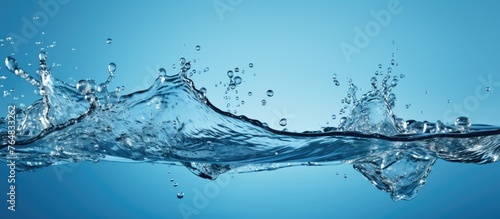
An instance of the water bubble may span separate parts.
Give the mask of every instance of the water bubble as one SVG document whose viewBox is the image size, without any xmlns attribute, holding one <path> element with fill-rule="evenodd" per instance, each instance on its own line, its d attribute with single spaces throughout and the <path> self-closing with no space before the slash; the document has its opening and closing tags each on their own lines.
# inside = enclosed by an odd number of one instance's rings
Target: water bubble
<svg viewBox="0 0 500 219">
<path fill-rule="evenodd" d="M 242 78 L 240 76 L 236 76 L 235 78 L 234 76 L 234 81 L 236 85 L 238 85 L 242 83 Z"/>
<path fill-rule="evenodd" d="M 232 70 L 229 70 L 227 73 L 228 77 L 231 78 L 235 75 L 234 74 Z"/>
<path fill-rule="evenodd" d="M 111 44 L 112 43 L 112 39 L 111 38 L 107 38 L 106 42 L 107 44 Z"/>
<path fill-rule="evenodd" d="M 248 92 L 248 96 L 252 96 L 252 92 Z"/>
<path fill-rule="evenodd" d="M 486 87 L 486 91 L 490 91 L 490 87 Z"/>
<path fill-rule="evenodd" d="M 265 106 L 266 104 L 266 100 L 262 100 L 261 102 L 262 106 Z"/>
<path fill-rule="evenodd" d="M 234 71 L 235 72 L 239 72 L 239 68 L 236 67 Z"/>
<path fill-rule="evenodd" d="M 184 193 L 183 192 L 179 192 L 178 194 L 177 192 L 177 197 L 178 199 L 182 199 L 184 197 Z"/>
<path fill-rule="evenodd" d="M 186 64 L 186 59 L 183 57 L 181 57 L 179 61 L 179 63 L 182 67 L 183 66 Z"/>
<path fill-rule="evenodd" d="M 274 94 L 273 90 L 268 90 L 266 93 L 268 97 L 272 97 Z"/>
<path fill-rule="evenodd" d="M 195 47 L 196 51 L 200 51 L 201 47 L 198 45 Z"/>
<path fill-rule="evenodd" d="M 462 132 L 466 132 L 470 130 L 469 129 L 471 125 L 472 124 L 470 119 L 469 118 L 464 116 L 459 116 L 455 121 L 455 125 L 456 129 Z"/>
<path fill-rule="evenodd" d="M 286 126 L 287 124 L 287 119 L 286 118 L 282 118 L 279 122 L 280 126 Z"/>
<path fill-rule="evenodd" d="M 109 62 L 108 69 L 108 70 L 110 74 L 114 74 L 114 73 L 116 69 L 116 64 L 112 62 L 110 64 Z"/>
<path fill-rule="evenodd" d="M 253 68 L 254 64 L 253 66 L 253 63 L 249 63 L 249 67 L 252 68 Z"/>
<path fill-rule="evenodd" d="M 190 62 L 186 62 L 184 65 L 183 70 L 184 68 L 186 72 L 188 70 L 192 67 L 191 66 Z"/>
<path fill-rule="evenodd" d="M 335 120 L 336 119 L 336 115 L 334 114 L 331 116 L 332 120 Z"/>
<path fill-rule="evenodd" d="M 7 56 L 5 60 L 5 65 L 9 71 L 14 72 L 18 69 L 18 67 L 17 60 L 9 56 Z"/>
<path fill-rule="evenodd" d="M 161 76 L 166 76 L 166 70 L 164 68 L 160 68 L 158 71 L 158 74 Z"/>
</svg>

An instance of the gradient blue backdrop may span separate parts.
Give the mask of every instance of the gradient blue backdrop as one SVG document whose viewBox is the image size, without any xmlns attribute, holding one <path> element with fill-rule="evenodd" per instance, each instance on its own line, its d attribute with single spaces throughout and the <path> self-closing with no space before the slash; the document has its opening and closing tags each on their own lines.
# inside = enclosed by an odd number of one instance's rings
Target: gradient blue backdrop
<svg viewBox="0 0 500 219">
<path fill-rule="evenodd" d="M 279 128 L 278 119 L 288 117 L 288 130 L 316 130 L 324 126 L 338 124 L 341 98 L 346 96 L 348 77 L 366 91 L 378 65 L 389 66 L 392 52 L 398 65 L 392 73 L 405 75 L 395 90 L 398 100 L 395 114 L 406 119 L 452 122 L 457 115 L 454 107 L 470 104 L 478 86 L 482 95 L 487 87 L 479 79 L 493 77 L 488 98 L 476 102 L 464 112 L 476 123 L 499 125 L 500 77 L 498 64 L 500 8 L 498 1 L 448 1 L 412 0 L 342 1 L 293 1 L 233 0 L 148 1 L 137 3 L 110 1 L 43 0 L 39 1 L 1 1 L 0 6 L 0 37 L 5 45 L 0 48 L 0 57 L 13 56 L 33 77 L 38 62 L 37 54 L 42 46 L 49 54 L 48 63 L 56 65 L 51 69 L 54 76 L 70 83 L 89 78 L 101 81 L 106 80 L 108 62 L 116 62 L 117 70 L 112 86 L 125 86 L 124 94 L 149 87 L 161 66 L 171 75 L 180 68 L 172 69 L 181 57 L 198 60 L 193 68 L 200 70 L 209 67 L 210 71 L 192 76 L 197 87 L 207 87 L 209 99 L 218 107 L 231 110 L 268 123 L 272 128 Z M 500 212 L 499 164 L 477 165 L 438 161 L 419 195 L 412 201 L 393 202 L 387 194 L 376 189 L 349 165 L 289 168 L 271 172 L 232 175 L 228 184 L 207 201 L 191 218 L 495 218 Z M 60 167 L 49 167 L 39 171 L 17 174 L 17 209 L 15 213 L 7 211 L 6 195 L 0 196 L 0 218 L 183 218 L 179 206 L 193 206 L 197 190 L 202 191 L 217 184 L 196 177 L 183 167 L 162 165 L 101 162 L 97 164 L 84 162 Z M 369 38 L 369 42 L 348 60 L 339 46 L 344 42 L 353 45 L 357 34 L 354 30 L 378 22 L 370 11 L 377 13 L 399 2 L 400 13 L 395 14 Z M 28 105 L 40 97 L 33 94 L 35 89 L 2 67 L 0 73 L 8 79 L 0 79 L 1 91 L 15 89 L 12 94 L 0 99 L 2 114 L 6 114 L 7 105 L 13 103 Z M 239 96 L 246 104 L 235 108 L 235 101 L 224 100 L 224 88 L 215 84 L 227 82 L 226 71 L 237 67 L 245 70 Z M 0 193 L 7 193 L 7 166 L 1 165 L 0 170 Z M 334 86 L 332 74 L 337 73 L 341 86 Z M 269 99 L 264 92 L 272 88 L 276 94 Z M 175 197 L 180 190 L 187 195 L 180 200 Z M 8 36 L 13 36 L 14 46 L 4 39 Z M 28 30 L 27 26 L 36 22 L 40 25 Z M 180 184 L 173 188 L 170 177 Z M 106 44 L 106 38 L 113 38 L 112 44 Z M 196 45 L 202 46 L 200 52 L 194 49 Z M 266 98 L 266 107 L 259 103 Z M 254 63 L 254 68 L 247 67 L 250 62 Z M 332 114 L 338 115 L 336 120 L 331 119 Z M 250 91 L 254 93 L 250 98 L 246 93 Z"/>
</svg>

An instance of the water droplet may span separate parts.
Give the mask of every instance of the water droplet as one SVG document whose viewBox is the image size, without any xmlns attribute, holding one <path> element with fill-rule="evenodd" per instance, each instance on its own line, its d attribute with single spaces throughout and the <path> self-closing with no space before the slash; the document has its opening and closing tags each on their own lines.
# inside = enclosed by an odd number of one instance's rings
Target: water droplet
<svg viewBox="0 0 500 219">
<path fill-rule="evenodd" d="M 472 124 L 470 119 L 469 118 L 464 116 L 459 116 L 455 121 L 455 125 L 456 129 L 462 132 L 466 132 L 470 130 L 469 129 L 471 125 Z"/>
<path fill-rule="evenodd" d="M 184 197 L 184 193 L 183 192 L 179 192 L 178 194 L 177 192 L 177 197 L 178 199 L 182 199 Z"/>
<path fill-rule="evenodd" d="M 252 92 L 248 92 L 248 96 L 252 96 Z"/>
<path fill-rule="evenodd" d="M 266 93 L 268 97 L 272 97 L 274 94 L 273 90 L 268 90 Z"/>
<path fill-rule="evenodd" d="M 236 67 L 234 71 L 235 72 L 239 72 L 239 68 Z"/>
<path fill-rule="evenodd" d="M 486 87 L 486 91 L 490 91 L 490 87 Z"/>
<path fill-rule="evenodd" d="M 451 103 L 451 100 L 449 99 L 448 98 L 447 103 Z"/>
<path fill-rule="evenodd" d="M 204 87 L 203 87 L 199 89 L 201 90 L 200 91 L 205 95 L 207 91 L 208 90 Z"/>
<path fill-rule="evenodd" d="M 400 74 L 400 78 L 404 78 L 406 76 L 404 74 Z"/>
<path fill-rule="evenodd" d="M 344 179 L 347 179 L 348 177 L 348 175 L 346 174 L 344 174 Z"/>
<path fill-rule="evenodd" d="M 334 114 L 331 116 L 332 120 L 335 120 L 336 119 L 336 115 Z"/>
<path fill-rule="evenodd" d="M 379 69 L 382 69 L 382 64 L 380 64 L 378 65 Z"/>
<path fill-rule="evenodd" d="M 406 104 L 405 107 L 407 110 L 409 108 L 411 104 Z"/>
<path fill-rule="evenodd" d="M 235 75 L 234 74 L 232 70 L 229 70 L 227 73 L 228 77 L 231 78 Z"/>
<path fill-rule="evenodd" d="M 178 183 L 174 183 L 173 186 L 176 187 L 178 186 Z"/>
<path fill-rule="evenodd" d="M 87 94 L 91 91 L 91 87 L 87 80 L 80 80 L 76 85 L 77 90 L 78 90 L 83 94 L 81 95 L 85 95 Z"/>
<path fill-rule="evenodd" d="M 253 68 L 254 64 L 253 66 L 253 63 L 249 63 L 249 67 L 252 68 Z"/>
<path fill-rule="evenodd" d="M 426 91 L 425 90 L 425 94 L 428 94 L 430 92 Z"/>
<path fill-rule="evenodd" d="M 12 37 L 11 36 L 7 36 L 6 39 L 8 41 L 12 40 Z"/>
<path fill-rule="evenodd" d="M 45 63 L 47 58 L 47 53 L 45 51 L 41 51 L 39 54 L 39 59 L 41 63 Z"/>
<path fill-rule="evenodd" d="M 175 180 L 172 178 L 171 177 L 170 182 L 173 182 Z"/>
<path fill-rule="evenodd" d="M 158 74 L 161 76 L 166 76 L 166 70 L 164 68 L 160 68 L 158 71 Z"/>
<path fill-rule="evenodd" d="M 279 122 L 280 126 L 286 126 L 287 124 L 287 119 L 286 118 L 282 118 Z"/>
<path fill-rule="evenodd" d="M 240 76 L 236 76 L 234 79 L 235 84 L 238 85 L 242 83 L 242 78 Z"/>
<path fill-rule="evenodd" d="M 394 78 L 392 81 L 391 86 L 393 87 L 397 86 L 398 82 L 399 82 L 398 79 Z"/>
<path fill-rule="evenodd" d="M 111 38 L 107 38 L 106 42 L 107 44 L 111 44 L 112 43 L 112 39 Z"/>
<path fill-rule="evenodd" d="M 196 51 L 200 51 L 201 47 L 198 45 L 195 47 Z"/>
<path fill-rule="evenodd" d="M 371 85 L 375 88 L 376 88 L 377 78 L 376 77 L 372 77 L 370 83 L 371 81 Z"/>
<path fill-rule="evenodd" d="M 17 60 L 9 56 L 7 56 L 5 60 L 5 65 L 9 71 L 14 72 L 18 69 L 18 67 Z"/>
<path fill-rule="evenodd" d="M 265 106 L 266 104 L 266 100 L 262 100 L 261 102 L 262 106 Z"/>
<path fill-rule="evenodd" d="M 110 74 L 114 74 L 114 73 L 116 69 L 116 64 L 112 62 L 110 64 L 109 62 L 108 69 L 108 70 Z"/>
<path fill-rule="evenodd" d="M 182 57 L 181 57 L 179 61 L 179 63 L 182 67 L 183 66 L 186 64 L 186 59 Z"/>
</svg>

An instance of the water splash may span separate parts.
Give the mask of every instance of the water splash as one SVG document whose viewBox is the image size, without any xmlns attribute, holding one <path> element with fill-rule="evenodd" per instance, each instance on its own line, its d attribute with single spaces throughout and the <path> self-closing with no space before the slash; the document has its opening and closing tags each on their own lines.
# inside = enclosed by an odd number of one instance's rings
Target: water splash
<svg viewBox="0 0 500 219">
<path fill-rule="evenodd" d="M 27 171 L 49 166 L 85 160 L 132 161 L 181 164 L 200 177 L 213 179 L 226 172 L 248 172 L 270 170 L 297 165 L 322 165 L 344 163 L 351 164 L 378 188 L 391 193 L 393 200 L 412 200 L 423 185 L 437 158 L 454 162 L 483 164 L 498 161 L 500 153 L 500 127 L 484 125 L 473 125 L 468 117 L 458 117 L 454 127 L 445 125 L 440 121 L 433 123 L 425 121 L 405 120 L 396 116 L 392 110 L 396 103 L 396 96 L 391 90 L 399 83 L 396 78 L 391 79 L 389 70 L 379 84 L 377 78 L 371 79 L 372 89 L 358 99 L 356 86 L 350 79 L 347 97 L 342 100 L 350 106 L 350 114 L 339 119 L 339 127 L 326 127 L 322 130 L 299 133 L 274 130 L 262 122 L 222 111 L 211 104 L 205 95 L 206 89 L 196 89 L 193 82 L 185 75 L 192 66 L 184 57 L 179 60 L 181 67 L 179 74 L 167 76 L 165 69 L 159 69 L 159 75 L 150 88 L 122 96 L 119 91 L 108 91 L 108 85 L 115 76 L 116 66 L 113 62 L 108 66 L 109 76 L 105 82 L 98 84 L 92 80 L 80 80 L 75 87 L 54 78 L 46 64 L 47 54 L 43 52 L 39 55 L 40 67 L 37 71 L 40 81 L 33 78 L 19 68 L 15 59 L 9 56 L 5 61 L 8 70 L 23 78 L 37 87 L 42 98 L 24 109 L 16 111 L 17 137 L 15 151 L 19 158 L 16 168 L 20 171 Z M 8 141 L 6 119 L 1 118 L 1 133 L 0 160 L 6 163 Z M 279 125 L 286 126 L 287 120 L 283 118 Z M 233 81 L 233 71 L 228 71 L 228 76 Z M 178 197 L 182 198 L 184 193 L 179 193 Z"/>
</svg>

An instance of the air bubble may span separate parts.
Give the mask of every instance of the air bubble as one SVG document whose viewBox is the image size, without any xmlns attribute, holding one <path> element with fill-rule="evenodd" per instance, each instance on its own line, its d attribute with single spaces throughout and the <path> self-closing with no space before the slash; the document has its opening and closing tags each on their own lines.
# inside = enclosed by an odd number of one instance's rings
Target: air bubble
<svg viewBox="0 0 500 219">
<path fill-rule="evenodd" d="M 268 90 L 266 93 L 268 97 L 272 97 L 274 95 L 274 91 L 272 90 Z"/>
<path fill-rule="evenodd" d="M 287 124 L 287 119 L 286 118 L 282 118 L 279 122 L 280 126 L 286 126 Z"/>
<path fill-rule="evenodd" d="M 455 121 L 455 125 L 456 129 L 462 132 L 466 132 L 470 130 L 469 129 L 472 123 L 470 119 L 469 118 L 464 116 L 459 116 Z"/>
</svg>

